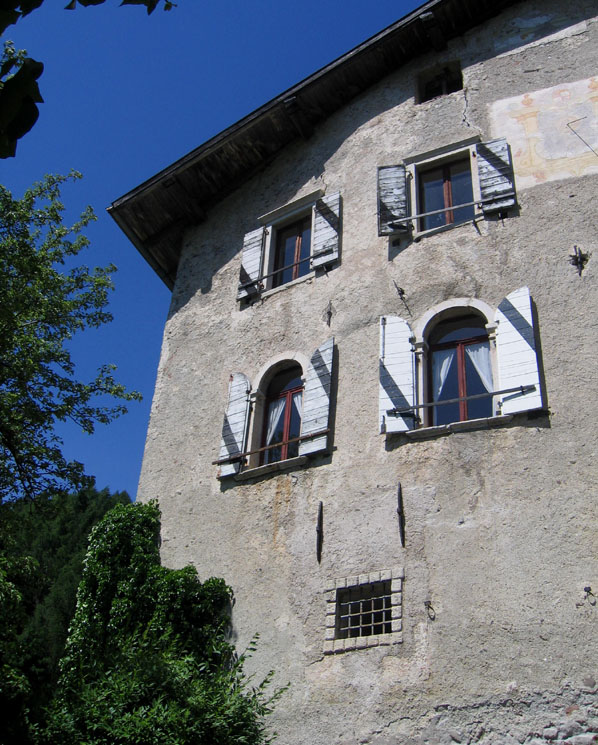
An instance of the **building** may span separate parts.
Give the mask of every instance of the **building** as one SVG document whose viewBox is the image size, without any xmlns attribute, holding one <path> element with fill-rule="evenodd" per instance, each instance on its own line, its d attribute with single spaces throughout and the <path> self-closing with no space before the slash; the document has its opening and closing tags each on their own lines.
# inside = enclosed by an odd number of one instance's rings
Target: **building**
<svg viewBox="0 0 598 745">
<path fill-rule="evenodd" d="M 195 563 L 202 577 L 221 575 L 235 588 L 234 631 L 241 648 L 259 631 L 259 651 L 252 663 L 259 675 L 274 667 L 278 684 L 292 683 L 273 719 L 283 745 L 562 742 L 585 745 L 598 739 L 597 678 L 596 398 L 596 275 L 598 167 L 598 24 L 592 0 L 432 0 L 203 145 L 111 205 L 113 217 L 172 290 L 138 496 L 161 501 L 163 561 L 172 567 Z"/>
</svg>

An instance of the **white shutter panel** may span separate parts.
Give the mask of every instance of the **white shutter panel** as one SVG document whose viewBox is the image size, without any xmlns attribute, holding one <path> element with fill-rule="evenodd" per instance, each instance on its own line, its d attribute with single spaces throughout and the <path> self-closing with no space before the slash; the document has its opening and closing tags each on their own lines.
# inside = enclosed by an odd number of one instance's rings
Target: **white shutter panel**
<svg viewBox="0 0 598 745">
<path fill-rule="evenodd" d="M 503 402 L 500 410 L 504 415 L 543 407 L 535 342 L 531 299 L 528 287 L 523 287 L 511 293 L 501 301 L 496 314 L 497 327 L 496 336 L 498 366 L 499 390 L 524 386 L 524 392 L 514 392 L 500 395 L 498 400 Z"/>
<path fill-rule="evenodd" d="M 314 206 L 313 230 L 310 265 L 312 269 L 332 263 L 338 259 L 339 251 L 340 225 L 340 212 L 341 206 L 340 193 L 334 193 L 317 200 Z"/>
<path fill-rule="evenodd" d="M 262 268 L 265 231 L 265 227 L 261 227 L 244 235 L 239 283 L 237 298 L 239 300 L 259 294 L 260 290 L 259 282 Z"/>
<path fill-rule="evenodd" d="M 219 460 L 244 453 L 245 439 L 249 414 L 249 400 L 250 384 L 248 379 L 243 373 L 233 373 L 230 378 L 227 407 L 224 419 L 220 449 Z M 241 460 L 221 465 L 220 477 L 232 476 L 240 471 Z"/>
<path fill-rule="evenodd" d="M 481 196 L 482 200 L 492 200 L 482 202 L 482 210 L 484 214 L 490 214 L 499 211 L 504 211 L 516 205 L 514 177 L 510 148 L 505 138 L 483 143 L 479 143 L 476 147 L 478 172 Z"/>
<path fill-rule="evenodd" d="M 409 193 L 407 183 L 406 168 L 403 164 L 402 165 L 378 167 L 378 236 L 389 235 L 396 232 L 407 232 L 410 228 L 410 224 L 406 222 L 394 225 L 395 221 L 409 217 L 410 213 L 409 204 Z"/>
<path fill-rule="evenodd" d="M 382 316 L 380 320 L 379 402 L 380 432 L 385 433 L 402 432 L 413 429 L 415 425 L 414 410 L 408 411 L 403 415 L 387 414 L 391 409 L 408 410 L 415 404 L 415 380 L 414 369 L 415 363 L 411 340 L 412 332 L 407 322 L 397 316 Z"/>
<path fill-rule="evenodd" d="M 304 374 L 305 378 L 302 409 L 301 436 L 312 434 L 328 428 L 329 424 L 330 398 L 333 364 L 334 338 L 332 337 L 317 349 L 311 359 L 308 367 Z M 328 440 L 328 435 L 324 434 L 320 436 L 301 441 L 299 447 L 299 455 L 308 455 L 327 450 Z"/>
</svg>

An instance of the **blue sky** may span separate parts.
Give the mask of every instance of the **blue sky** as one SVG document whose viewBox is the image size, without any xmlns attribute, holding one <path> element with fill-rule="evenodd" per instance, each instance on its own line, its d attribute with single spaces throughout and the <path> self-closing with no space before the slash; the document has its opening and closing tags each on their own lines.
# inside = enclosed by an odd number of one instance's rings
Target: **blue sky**
<svg viewBox="0 0 598 745">
<path fill-rule="evenodd" d="M 104 6 L 63 10 L 67 0 L 46 0 L 42 7 L 6 31 L 5 37 L 46 65 L 39 83 L 45 101 L 34 129 L 19 142 L 16 159 L 0 161 L 0 181 L 16 195 L 47 173 L 66 173 L 73 168 L 84 173 L 84 179 L 62 190 L 68 218 L 72 220 L 90 203 L 99 218 L 86 232 L 92 243 L 80 260 L 92 267 L 112 263 L 118 267 L 110 307 L 115 321 L 101 330 L 86 331 L 72 342 L 79 377 L 90 378 L 103 362 L 118 365 L 117 379 L 145 396 L 141 404 L 132 403 L 128 414 L 90 437 L 69 426 L 61 427 L 67 457 L 81 461 L 100 487 L 136 492 L 164 324 L 171 295 L 104 210 L 112 201 L 250 112 L 420 5 L 417 0 L 304 0 L 300 2 L 267 0 L 178 0 L 178 7 L 169 13 L 158 10 L 148 17 L 143 6 L 118 7 L 116 0 L 107 0 Z"/>
</svg>

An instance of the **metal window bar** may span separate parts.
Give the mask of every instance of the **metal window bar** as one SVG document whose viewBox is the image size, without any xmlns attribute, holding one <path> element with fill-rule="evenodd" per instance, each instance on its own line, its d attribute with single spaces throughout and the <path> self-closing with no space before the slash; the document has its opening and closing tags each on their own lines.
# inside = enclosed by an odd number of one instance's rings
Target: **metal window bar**
<svg viewBox="0 0 598 745">
<path fill-rule="evenodd" d="M 369 585 L 350 588 L 339 592 L 337 603 L 337 637 L 342 638 L 348 638 L 392 632 L 392 616 L 390 583 L 385 581 Z"/>
<path fill-rule="evenodd" d="M 310 255 L 298 261 L 288 265 L 280 268 L 274 271 L 267 274 L 261 275 L 254 280 L 245 283 L 240 285 L 240 288 L 244 288 L 252 286 L 257 284 L 270 277 L 281 273 L 287 269 L 291 268 L 295 266 L 310 260 L 313 257 Z"/>
<path fill-rule="evenodd" d="M 248 451 L 232 456 L 212 461 L 212 465 L 219 465 L 236 462 L 242 460 L 247 456 L 263 452 L 272 449 L 297 442 L 299 442 L 321 436 L 330 432 L 330 428 L 326 428 L 313 433 L 303 435 L 280 442 L 275 443 L 261 448 Z"/>
<path fill-rule="evenodd" d="M 489 197 L 479 200 L 472 201 L 467 203 L 460 204 L 431 211 L 408 216 L 391 222 L 390 225 L 392 227 L 425 217 L 457 210 L 469 206 L 478 206 L 490 202 L 494 202 L 511 197 L 515 196 L 514 190 L 494 197 Z"/>
<path fill-rule="evenodd" d="M 525 385 L 496 391 L 488 392 L 438 401 L 428 402 L 421 404 L 417 404 L 406 409 L 400 409 L 394 408 L 386 411 L 387 415 L 395 416 L 399 415 L 404 416 L 410 416 L 417 417 L 413 410 L 439 406 L 488 397 L 510 393 L 519 392 L 523 395 L 537 389 L 535 384 Z"/>
</svg>

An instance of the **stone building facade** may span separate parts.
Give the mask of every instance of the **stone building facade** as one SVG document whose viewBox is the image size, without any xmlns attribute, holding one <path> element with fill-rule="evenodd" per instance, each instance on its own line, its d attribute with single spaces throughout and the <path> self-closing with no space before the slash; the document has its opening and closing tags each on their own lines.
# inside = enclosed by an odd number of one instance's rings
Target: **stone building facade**
<svg viewBox="0 0 598 745">
<path fill-rule="evenodd" d="M 563 742 L 579 745 L 598 741 L 597 540 L 596 398 L 598 179 L 598 23 L 593 0 L 565 4 L 558 0 L 501 1 L 433 0 L 114 203 L 110 212 L 173 290 L 156 385 L 138 499 L 158 498 L 162 511 L 162 554 L 167 566 L 196 565 L 202 577 L 223 576 L 235 589 L 234 635 L 240 649 L 259 631 L 259 648 L 251 663 L 259 676 L 274 668 L 276 685 L 289 684 L 272 721 L 284 745 Z"/>
</svg>

